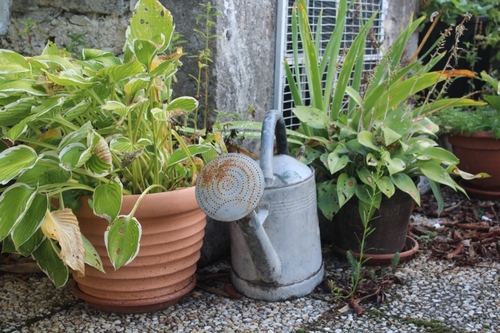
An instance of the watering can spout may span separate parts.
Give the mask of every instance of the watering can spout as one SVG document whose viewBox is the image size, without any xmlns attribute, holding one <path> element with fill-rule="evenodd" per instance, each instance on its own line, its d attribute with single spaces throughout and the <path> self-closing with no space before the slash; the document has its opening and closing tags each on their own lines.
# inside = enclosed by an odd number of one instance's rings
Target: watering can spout
<svg viewBox="0 0 500 333">
<path fill-rule="evenodd" d="M 196 197 L 201 209 L 209 216 L 218 221 L 230 222 L 231 242 L 231 281 L 237 290 L 249 297 L 271 301 L 276 301 L 308 294 L 322 281 L 324 271 L 321 254 L 321 248 L 317 212 L 316 187 L 313 169 L 288 155 L 287 134 L 281 111 L 271 110 L 264 120 L 261 135 L 261 149 L 259 163 L 246 155 L 233 153 L 221 155 L 211 160 L 202 170 L 196 183 Z M 274 155 L 275 139 L 278 153 Z"/>
<path fill-rule="evenodd" d="M 275 282 L 282 276 L 282 263 L 269 238 L 263 226 L 263 224 L 269 214 L 269 204 L 265 204 L 261 203 L 260 208 L 254 211 L 244 218 L 238 221 L 237 224 L 243 233 L 248 247 L 252 249 L 250 253 L 258 278 L 264 282 L 269 283 Z"/>
</svg>

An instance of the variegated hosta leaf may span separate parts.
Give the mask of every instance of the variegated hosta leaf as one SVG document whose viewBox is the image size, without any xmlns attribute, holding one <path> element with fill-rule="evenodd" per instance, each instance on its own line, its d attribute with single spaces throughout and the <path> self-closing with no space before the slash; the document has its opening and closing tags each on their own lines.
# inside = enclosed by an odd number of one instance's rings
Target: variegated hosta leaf
<svg viewBox="0 0 500 333">
<path fill-rule="evenodd" d="M 37 262 L 40 267 L 47 275 L 57 288 L 64 286 L 68 279 L 69 274 L 68 269 L 64 262 L 62 261 L 57 252 L 57 247 L 52 243 L 55 242 L 45 237 L 41 243 L 33 253 L 32 256 Z"/>
<path fill-rule="evenodd" d="M 56 129 L 53 128 L 46 131 L 37 137 L 37 141 L 47 142 L 49 143 L 58 142 L 61 138 L 61 133 Z M 37 145 L 30 145 L 34 148 L 36 148 Z"/>
<path fill-rule="evenodd" d="M 5 49 L 1 49 L 0 52 L 0 56 L 2 60 L 0 64 L 0 71 L 3 76 L 9 74 L 16 78 L 16 73 L 22 73 L 29 72 L 30 68 L 27 59 L 21 55 L 13 51 Z"/>
<path fill-rule="evenodd" d="M 112 151 L 130 153 L 141 151 L 146 147 L 146 146 L 151 144 L 151 141 L 150 141 L 146 139 L 141 139 L 136 143 L 134 144 L 129 138 L 125 137 L 119 137 L 112 139 L 110 143 L 110 148 Z"/>
<path fill-rule="evenodd" d="M 5 150 L 0 153 L 0 184 L 4 185 L 17 176 L 25 170 L 29 169 L 35 165 L 39 157 L 33 148 L 24 145 L 20 145 L 9 148 Z"/>
<path fill-rule="evenodd" d="M 54 75 L 47 71 L 46 74 L 49 79 L 53 82 L 58 85 L 65 86 L 76 86 L 80 88 L 84 88 L 89 87 L 94 84 L 91 82 L 82 75 L 73 69 L 67 69 L 69 70 L 64 70 L 60 72 L 56 75 Z"/>
<path fill-rule="evenodd" d="M 94 247 L 86 237 L 82 234 L 82 239 L 85 252 L 85 263 L 95 268 L 104 273 L 106 273 L 105 272 L 102 261 L 99 255 Z"/>
<path fill-rule="evenodd" d="M 160 108 L 154 108 L 150 111 L 153 116 L 154 119 L 160 121 L 167 121 L 170 119 L 168 119 L 166 110 L 164 110 Z"/>
<path fill-rule="evenodd" d="M 159 1 L 154 0 L 138 1 L 135 9 L 136 11 L 131 20 L 130 26 L 127 32 L 127 45 L 132 46 L 135 39 L 149 40 L 157 45 L 158 49 L 158 52 L 163 52 L 168 46 L 171 40 L 174 30 L 173 19 L 171 13 L 161 5 Z"/>
<path fill-rule="evenodd" d="M 96 144 L 93 149 L 94 154 L 95 154 L 105 163 L 109 165 L 112 163 L 112 158 L 110 150 L 107 143 L 104 138 L 103 139 L 100 135 L 98 138 L 98 142 Z"/>
<path fill-rule="evenodd" d="M 138 61 L 145 66 L 149 68 L 151 66 L 152 67 L 153 58 L 157 55 L 158 50 L 155 44 L 148 40 L 144 40 L 136 39 L 133 44 L 134 52 L 136 56 Z"/>
<path fill-rule="evenodd" d="M 58 241 L 61 248 L 61 251 L 59 255 L 62 261 L 74 270 L 81 276 L 85 276 L 85 253 L 82 238 L 77 219 L 70 209 L 66 208 L 64 209 L 51 212 L 48 209 L 43 222 L 42 221 L 41 229 L 45 236 Z"/>
<path fill-rule="evenodd" d="M 17 182 L 23 183 L 32 186 L 39 186 L 48 184 L 63 183 L 68 182 L 71 177 L 71 172 L 62 168 L 59 164 L 55 159 L 45 158 L 49 156 L 43 156 L 45 157 L 37 161 L 36 166 L 23 172 L 21 176 L 18 177 Z"/>
<path fill-rule="evenodd" d="M 28 186 L 24 184 L 17 183 L 10 186 L 0 195 L 0 241 L 7 237 L 20 222 L 28 210 L 36 194 L 36 188 Z"/>
<path fill-rule="evenodd" d="M 27 207 L 26 212 L 20 221 L 17 227 L 12 231 L 11 236 L 16 248 L 18 248 L 23 244 L 28 241 L 39 228 L 44 218 L 46 210 L 50 204 L 46 195 L 36 194 L 28 208 Z"/>
<path fill-rule="evenodd" d="M 120 211 L 122 204 L 122 187 L 120 182 L 113 181 L 106 184 L 101 185 L 97 186 L 93 194 L 93 207 L 94 213 L 98 216 L 102 217 L 110 221 L 114 220 L 118 215 Z"/>
<path fill-rule="evenodd" d="M 85 145 L 81 143 L 71 143 L 62 149 L 59 155 L 61 162 L 61 166 L 66 170 L 70 171 L 75 168 L 80 166 L 91 157 L 91 153 Z"/>
<path fill-rule="evenodd" d="M 129 107 L 118 101 L 107 101 L 106 104 L 102 105 L 101 108 L 105 110 L 112 111 L 116 113 L 122 117 L 126 116 L 129 109 Z"/>
<path fill-rule="evenodd" d="M 195 98 L 186 96 L 182 96 L 184 97 L 179 97 L 171 101 L 167 106 L 166 110 L 171 112 L 172 111 L 186 111 L 188 112 L 194 110 L 198 106 L 198 102 Z"/>
<path fill-rule="evenodd" d="M 91 106 L 91 102 L 87 99 L 84 99 L 78 103 L 74 106 L 65 112 L 64 117 L 66 120 L 70 121 L 77 117 L 82 115 L 86 113 Z"/>
<path fill-rule="evenodd" d="M 93 131 L 92 123 L 88 122 L 83 125 L 77 130 L 69 133 L 64 136 L 59 144 L 59 150 L 61 150 L 69 145 L 69 144 L 74 143 L 81 142 L 88 137 L 89 133 Z"/>
<path fill-rule="evenodd" d="M 139 251 L 140 244 L 140 240 L 142 233 L 142 229 L 140 224 L 137 219 L 126 216 L 119 216 L 116 220 L 112 222 L 104 234 L 106 246 L 109 258 L 115 270 L 119 269 L 120 267 L 129 263 L 136 257 Z"/>
<path fill-rule="evenodd" d="M 104 177 L 108 175 L 112 166 L 112 157 L 110 149 L 105 139 L 99 135 L 95 134 L 89 136 L 90 145 L 94 148 L 92 148 L 93 155 L 86 161 L 85 166 L 86 170 L 94 177 Z"/>
<path fill-rule="evenodd" d="M 126 94 L 126 99 L 129 100 L 135 99 L 136 94 L 140 95 L 137 93 L 142 91 L 142 89 L 146 88 L 148 85 L 149 80 L 145 78 L 133 78 L 125 84 L 124 89 L 124 90 Z M 121 109 L 121 110 L 126 112 L 126 108 L 125 110 Z"/>
</svg>

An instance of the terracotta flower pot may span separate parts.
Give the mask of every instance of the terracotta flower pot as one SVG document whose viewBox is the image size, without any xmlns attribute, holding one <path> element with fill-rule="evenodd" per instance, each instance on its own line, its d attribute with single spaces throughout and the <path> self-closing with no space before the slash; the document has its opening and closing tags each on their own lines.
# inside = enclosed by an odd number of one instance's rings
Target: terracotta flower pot
<svg viewBox="0 0 500 333">
<path fill-rule="evenodd" d="M 163 193 L 148 194 L 144 197 L 135 215 L 142 225 L 141 247 L 137 257 L 129 264 L 115 271 L 108 259 L 103 236 L 108 224 L 106 220 L 96 217 L 86 203 L 82 201 L 82 207 L 77 214 L 82 232 L 95 247 L 102 259 L 106 275 L 87 265 L 85 278 L 72 274 L 76 282 L 73 289 L 75 295 L 101 311 L 124 313 L 137 313 L 157 310 L 173 305 L 196 286 L 195 273 L 203 240 L 206 217 L 197 204 L 195 197 L 195 187 Z M 128 214 L 139 196 L 132 195 L 124 197 L 121 214 Z"/>
<path fill-rule="evenodd" d="M 488 173 L 491 177 L 489 178 L 469 180 L 461 183 L 461 184 L 470 196 L 482 199 L 500 199 L 500 140 L 494 139 L 491 132 L 476 132 L 469 136 L 464 134 L 454 135 L 449 135 L 448 140 L 452 147 L 452 151 L 460 161 L 458 167 L 462 170 L 474 174 L 482 172 Z"/>
</svg>

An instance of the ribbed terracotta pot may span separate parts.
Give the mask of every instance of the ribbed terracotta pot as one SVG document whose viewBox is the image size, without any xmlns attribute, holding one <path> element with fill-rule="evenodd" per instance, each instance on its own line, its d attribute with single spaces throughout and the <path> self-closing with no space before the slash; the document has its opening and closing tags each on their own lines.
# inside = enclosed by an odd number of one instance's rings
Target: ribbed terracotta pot
<svg viewBox="0 0 500 333">
<path fill-rule="evenodd" d="M 477 179 L 465 181 L 460 184 L 467 192 L 470 196 L 482 199 L 500 199 L 500 140 L 494 139 L 491 132 L 476 132 L 469 136 L 464 134 L 454 135 L 449 135 L 448 140 L 452 147 L 452 151 L 460 161 L 458 167 L 462 170 L 474 174 L 482 172 L 488 173 L 491 177 L 482 179 Z"/>
<path fill-rule="evenodd" d="M 108 224 L 107 220 L 96 217 L 89 206 L 82 199 L 82 207 L 77 214 L 81 231 L 95 247 L 101 257 L 106 275 L 87 265 L 85 278 L 72 274 L 76 282 L 73 289 L 75 295 L 99 310 L 120 313 L 139 313 L 159 310 L 174 304 L 193 289 L 196 283 L 195 274 L 203 240 L 206 217 L 199 207 L 195 198 L 195 187 L 162 193 L 149 194 L 144 197 L 135 215 L 143 227 L 139 254 L 131 263 L 115 271 L 108 259 L 103 236 Z M 139 195 L 124 196 L 121 214 L 129 214 Z"/>
</svg>

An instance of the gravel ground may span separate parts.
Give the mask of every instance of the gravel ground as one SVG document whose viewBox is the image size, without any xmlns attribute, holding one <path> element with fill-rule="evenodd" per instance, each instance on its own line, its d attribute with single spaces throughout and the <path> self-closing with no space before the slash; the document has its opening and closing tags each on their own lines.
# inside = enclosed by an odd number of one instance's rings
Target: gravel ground
<svg viewBox="0 0 500 333">
<path fill-rule="evenodd" d="M 246 298 L 231 299 L 197 288 L 177 304 L 165 310 L 144 314 L 125 315 L 101 313 L 75 298 L 71 292 L 71 283 L 57 290 L 45 276 L 33 274 L 24 281 L 14 274 L 0 274 L 0 331 L 5 332 L 337 332 L 471 332 L 500 333 L 500 262 L 481 262 L 476 267 L 456 266 L 450 262 L 442 260 L 429 260 L 429 250 L 423 250 L 413 259 L 398 266 L 395 273 L 398 283 L 393 284 L 386 292 L 387 300 L 378 306 L 372 303 L 364 303 L 365 313 L 358 317 L 352 310 L 340 303 L 334 302 L 332 296 L 318 291 L 306 297 L 287 301 L 270 303 Z M 344 260 L 325 248 L 324 258 L 327 275 L 343 278 L 349 273 Z M 204 269 L 209 271 L 227 267 L 227 263 L 222 261 Z"/>
</svg>

